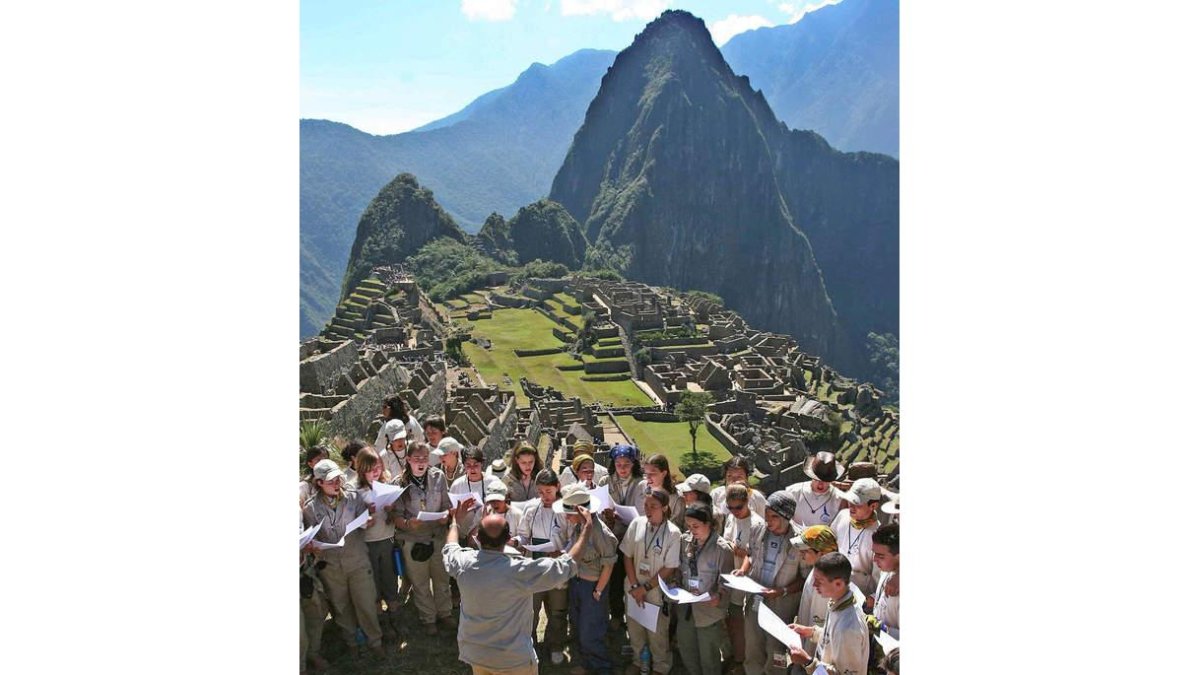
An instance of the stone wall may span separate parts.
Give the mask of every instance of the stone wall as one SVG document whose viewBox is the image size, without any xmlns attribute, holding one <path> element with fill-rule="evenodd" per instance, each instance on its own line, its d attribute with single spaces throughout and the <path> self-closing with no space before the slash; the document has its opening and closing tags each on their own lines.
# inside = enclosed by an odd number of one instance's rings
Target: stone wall
<svg viewBox="0 0 1200 675">
<path fill-rule="evenodd" d="M 326 394 L 335 389 L 341 375 L 348 372 L 357 362 L 359 357 L 358 351 L 353 341 L 347 341 L 330 351 L 318 354 L 300 362 L 300 392 Z"/>
</svg>

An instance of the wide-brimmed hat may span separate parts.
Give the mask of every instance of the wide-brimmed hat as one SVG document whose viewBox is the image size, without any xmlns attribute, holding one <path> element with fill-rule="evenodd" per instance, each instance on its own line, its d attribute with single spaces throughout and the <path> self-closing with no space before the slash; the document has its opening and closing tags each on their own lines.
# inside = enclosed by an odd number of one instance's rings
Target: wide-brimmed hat
<svg viewBox="0 0 1200 675">
<path fill-rule="evenodd" d="M 575 483 L 565 488 L 561 491 L 562 497 L 554 503 L 554 507 L 557 512 L 566 512 L 569 508 L 572 513 L 575 507 L 579 506 L 590 505 L 594 498 L 584 484 L 580 483 Z"/>
<path fill-rule="evenodd" d="M 888 500 L 880 506 L 882 512 L 893 515 L 900 513 L 900 493 L 881 488 L 882 495 Z"/>
<path fill-rule="evenodd" d="M 819 452 L 809 458 L 804 467 L 804 473 L 813 479 L 825 482 L 833 482 L 840 479 L 844 475 L 846 470 L 844 465 L 836 461 L 834 454 L 830 452 Z"/>
<path fill-rule="evenodd" d="M 881 488 L 878 482 L 873 478 L 862 478 L 855 480 L 848 491 L 843 491 L 835 487 L 833 489 L 836 496 L 854 505 L 862 505 L 872 501 L 877 501 L 881 499 Z"/>
</svg>

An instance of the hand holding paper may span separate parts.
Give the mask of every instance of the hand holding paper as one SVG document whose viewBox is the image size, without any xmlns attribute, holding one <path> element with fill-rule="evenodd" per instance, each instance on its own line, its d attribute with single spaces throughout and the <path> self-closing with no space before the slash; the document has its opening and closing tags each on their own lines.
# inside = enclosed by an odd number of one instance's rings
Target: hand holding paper
<svg viewBox="0 0 1200 675">
<path fill-rule="evenodd" d="M 431 512 L 423 511 L 424 510 L 418 512 L 417 519 L 418 521 L 431 522 L 437 522 L 444 518 L 448 515 L 448 511 Z"/>
<path fill-rule="evenodd" d="M 540 544 L 528 544 L 523 547 L 530 552 L 551 552 L 557 549 L 554 542 L 547 542 Z"/>
<path fill-rule="evenodd" d="M 681 588 L 669 588 L 660 576 L 658 579 L 660 587 L 664 595 L 671 600 L 679 604 L 690 604 L 708 601 L 711 598 L 708 592 L 698 595 L 693 594 Z"/>
<path fill-rule="evenodd" d="M 757 609 L 758 625 L 771 636 L 785 645 L 790 649 L 802 649 L 802 641 L 799 635 L 788 627 L 766 604 L 762 602 Z"/>
<path fill-rule="evenodd" d="M 724 581 L 726 586 L 733 589 L 755 594 L 759 594 L 768 589 L 748 577 L 742 576 L 735 576 L 728 574 L 722 574 L 721 576 Z"/>
<path fill-rule="evenodd" d="M 452 508 L 456 508 L 464 502 L 473 501 L 477 502 L 476 496 L 472 493 L 465 493 L 457 494 L 451 493 L 449 496 Z M 475 503 L 468 508 L 473 509 L 479 505 Z"/>
<path fill-rule="evenodd" d="M 375 506 L 377 513 L 385 509 L 399 499 L 407 488 L 374 481 L 372 484 L 372 489 L 368 497 L 368 501 L 372 502 Z"/>
<path fill-rule="evenodd" d="M 310 542 L 324 523 L 324 518 L 321 522 L 306 530 L 299 535 L 299 548 L 304 549 L 306 545 Z"/>
</svg>

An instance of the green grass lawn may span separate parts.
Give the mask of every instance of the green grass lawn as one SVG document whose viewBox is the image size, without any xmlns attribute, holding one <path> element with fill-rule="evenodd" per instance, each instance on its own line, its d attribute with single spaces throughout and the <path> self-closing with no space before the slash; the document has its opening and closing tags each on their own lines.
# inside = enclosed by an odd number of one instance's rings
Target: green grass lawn
<svg viewBox="0 0 1200 675">
<path fill-rule="evenodd" d="M 581 304 L 568 294 L 560 292 L 553 295 L 552 297 L 564 306 L 577 307 Z"/>
<path fill-rule="evenodd" d="M 666 455 L 669 459 L 673 472 L 681 475 L 680 466 L 691 466 L 691 439 L 686 422 L 641 422 L 631 416 L 621 415 L 616 418 L 626 433 L 634 438 L 643 457 L 658 453 Z M 722 463 L 729 458 L 730 454 L 705 427 L 701 426 L 697 433 L 697 448 L 703 465 L 714 465 Z"/>
<path fill-rule="evenodd" d="M 576 363 L 568 354 L 562 353 L 533 357 L 517 357 L 513 349 L 538 349 L 559 347 L 563 344 L 550 331 L 557 325 L 534 309 L 501 309 L 494 312 L 492 318 L 467 322 L 473 329 L 473 336 L 489 338 L 493 344 L 491 350 L 485 350 L 472 343 L 463 343 L 464 351 L 486 381 L 503 387 L 505 373 L 511 378 L 520 406 L 529 406 L 529 401 L 519 387 L 519 380 L 523 375 L 538 384 L 551 386 L 563 392 L 568 397 L 577 396 L 586 402 L 605 402 L 617 405 L 647 405 L 653 403 L 632 381 L 600 382 L 584 382 L 580 378 L 584 371 L 558 371 L 555 366 Z"/>
</svg>

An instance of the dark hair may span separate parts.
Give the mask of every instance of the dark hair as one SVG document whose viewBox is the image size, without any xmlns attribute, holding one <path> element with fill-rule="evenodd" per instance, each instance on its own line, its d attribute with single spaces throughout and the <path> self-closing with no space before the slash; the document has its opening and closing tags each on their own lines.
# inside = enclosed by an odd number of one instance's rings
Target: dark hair
<svg viewBox="0 0 1200 675">
<path fill-rule="evenodd" d="M 445 434 L 446 430 L 446 425 L 444 419 L 439 416 L 430 416 L 425 418 L 422 427 L 429 427 L 431 426 L 438 429 Z"/>
<path fill-rule="evenodd" d="M 361 440 L 356 439 L 348 442 L 341 452 L 342 457 L 347 464 L 351 464 L 354 460 L 358 452 L 364 448 L 368 447 L 367 443 Z"/>
<path fill-rule="evenodd" d="M 643 472 L 639 458 L 636 454 L 630 458 L 633 464 L 631 472 L 631 476 L 634 478 L 640 478 L 643 476 Z M 608 467 L 611 480 L 617 476 L 615 465 L 616 459 L 610 455 Z"/>
<path fill-rule="evenodd" d="M 306 450 L 304 456 L 304 462 L 301 468 L 304 473 L 305 480 L 311 480 L 313 476 L 312 468 L 307 464 L 314 459 L 323 456 L 328 457 L 328 448 L 318 445 Z"/>
<path fill-rule="evenodd" d="M 839 552 L 833 552 L 822 555 L 815 563 L 814 568 L 819 571 L 827 578 L 831 580 L 841 579 L 848 585 L 850 582 L 852 569 L 851 564 L 847 557 Z"/>
<path fill-rule="evenodd" d="M 519 457 L 523 454 L 532 454 L 535 459 L 534 465 L 531 471 L 531 476 L 536 477 L 543 468 L 543 464 L 540 455 L 535 447 L 527 442 L 522 442 L 512 452 L 508 473 L 517 480 L 521 480 L 524 475 L 517 462 Z"/>
<path fill-rule="evenodd" d="M 711 511 L 713 502 L 711 494 L 698 490 L 693 491 L 696 495 L 697 503 L 693 503 L 694 507 L 698 502 L 708 506 Z"/>
<path fill-rule="evenodd" d="M 647 463 L 654 466 L 664 472 L 665 476 L 663 479 L 662 489 L 669 494 L 674 493 L 675 487 L 669 464 L 669 460 L 665 455 L 659 454 L 654 454 L 647 459 Z"/>
<path fill-rule="evenodd" d="M 475 460 L 482 464 L 486 464 L 484 453 L 480 448 L 474 447 L 468 449 L 462 453 L 462 460 L 464 464 L 468 460 Z"/>
<path fill-rule="evenodd" d="M 495 538 L 491 537 L 481 526 L 477 532 L 477 537 L 481 547 L 493 550 L 503 549 L 511 537 L 508 523 L 506 521 L 499 535 Z"/>
<path fill-rule="evenodd" d="M 899 665 L 900 663 L 899 646 L 895 647 L 884 656 L 882 660 L 882 667 L 890 674 L 900 675 Z"/>
<path fill-rule="evenodd" d="M 707 524 L 712 524 L 713 520 L 713 515 L 711 509 L 708 504 L 694 503 L 687 507 L 684 515 L 689 518 L 693 518 Z"/>
<path fill-rule="evenodd" d="M 728 473 L 729 469 L 739 468 L 745 471 L 748 481 L 753 472 L 748 457 L 740 455 L 733 456 L 722 465 L 722 476 Z"/>
<path fill-rule="evenodd" d="M 539 486 L 544 485 L 559 485 L 560 483 L 557 475 L 550 469 L 544 469 L 537 473 L 534 483 Z"/>
<path fill-rule="evenodd" d="M 396 393 L 384 399 L 383 405 L 390 408 L 390 416 L 387 420 L 398 419 L 404 422 L 407 422 L 408 413 L 406 405 L 402 397 Z"/>
<path fill-rule="evenodd" d="M 891 523 L 879 527 L 877 531 L 872 535 L 873 543 L 886 546 L 892 555 L 898 555 L 900 551 L 900 532 L 899 524 L 895 523 Z"/>
</svg>

